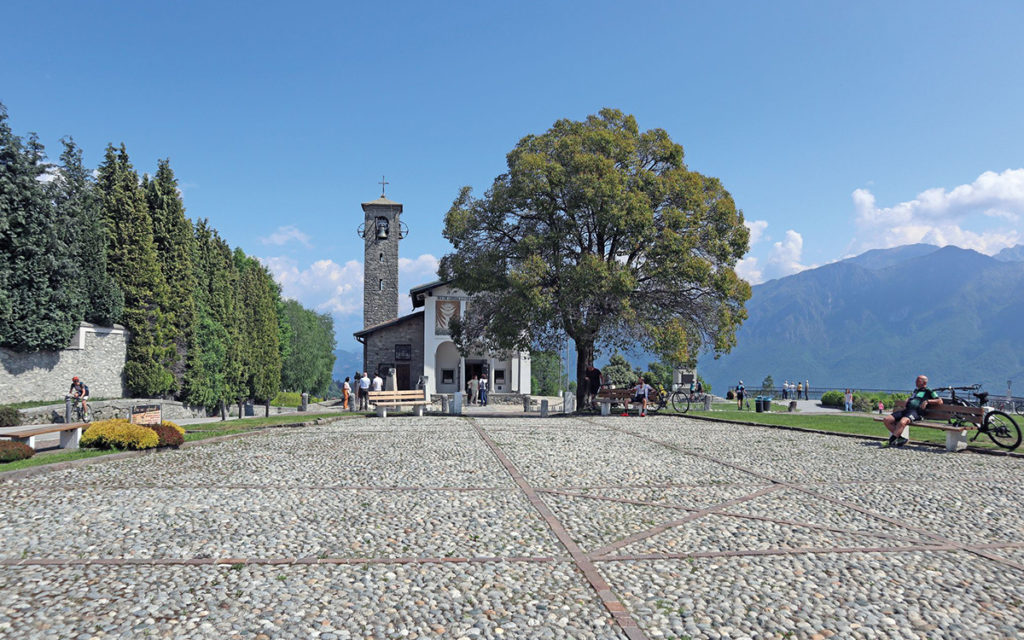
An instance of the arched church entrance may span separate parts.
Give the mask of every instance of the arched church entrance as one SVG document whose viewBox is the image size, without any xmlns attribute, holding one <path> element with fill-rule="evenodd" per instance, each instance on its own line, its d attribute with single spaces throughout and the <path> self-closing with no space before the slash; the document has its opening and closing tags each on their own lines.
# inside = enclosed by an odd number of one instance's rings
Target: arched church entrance
<svg viewBox="0 0 1024 640">
<path fill-rule="evenodd" d="M 462 376 L 460 369 L 460 354 L 452 341 L 445 341 L 438 346 L 435 353 L 435 374 L 437 378 L 437 393 L 451 393 L 460 390 L 459 382 Z"/>
</svg>

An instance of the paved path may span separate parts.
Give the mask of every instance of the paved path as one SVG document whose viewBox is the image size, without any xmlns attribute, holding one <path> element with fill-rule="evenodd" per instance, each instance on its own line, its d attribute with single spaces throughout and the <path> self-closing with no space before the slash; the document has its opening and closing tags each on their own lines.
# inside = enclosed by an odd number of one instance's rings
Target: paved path
<svg viewBox="0 0 1024 640">
<path fill-rule="evenodd" d="M 218 444 L 84 466 L 0 484 L 0 636 L 15 638 L 167 637 L 228 638 L 1006 638 L 1024 635 L 1024 469 L 1019 460 L 910 447 L 891 451 L 857 440 L 672 418 L 480 418 L 343 419 L 331 425 L 260 433 Z"/>
</svg>

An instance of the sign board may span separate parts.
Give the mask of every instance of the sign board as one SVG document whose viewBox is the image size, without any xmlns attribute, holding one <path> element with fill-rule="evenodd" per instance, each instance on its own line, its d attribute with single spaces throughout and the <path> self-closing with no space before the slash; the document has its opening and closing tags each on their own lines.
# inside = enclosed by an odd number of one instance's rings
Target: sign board
<svg viewBox="0 0 1024 640">
<path fill-rule="evenodd" d="M 162 409 L 159 403 L 154 405 L 136 405 L 132 406 L 130 416 L 130 422 L 134 424 L 145 425 L 156 425 L 162 423 Z"/>
</svg>

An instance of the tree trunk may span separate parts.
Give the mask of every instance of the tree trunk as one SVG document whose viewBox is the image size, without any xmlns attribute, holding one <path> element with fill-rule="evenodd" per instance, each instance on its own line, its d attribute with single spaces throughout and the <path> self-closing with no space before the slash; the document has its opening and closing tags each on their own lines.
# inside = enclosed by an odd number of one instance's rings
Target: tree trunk
<svg viewBox="0 0 1024 640">
<path fill-rule="evenodd" d="M 270 402 L 268 399 L 265 404 L 265 417 L 269 417 L 270 415 Z"/>
<path fill-rule="evenodd" d="M 243 408 L 244 402 L 241 398 L 238 401 L 238 419 L 242 419 L 244 417 L 244 413 Z"/>
<path fill-rule="evenodd" d="M 593 363 L 594 353 L 594 341 L 592 339 L 585 341 L 576 340 L 577 364 L 577 368 L 576 372 L 577 378 L 576 411 L 580 413 L 585 405 L 586 396 L 589 390 L 589 381 L 586 376 L 587 372 L 587 366 Z"/>
<path fill-rule="evenodd" d="M 222 398 L 219 403 L 220 411 L 220 416 L 222 421 L 226 420 L 227 412 L 225 401 Z"/>
</svg>

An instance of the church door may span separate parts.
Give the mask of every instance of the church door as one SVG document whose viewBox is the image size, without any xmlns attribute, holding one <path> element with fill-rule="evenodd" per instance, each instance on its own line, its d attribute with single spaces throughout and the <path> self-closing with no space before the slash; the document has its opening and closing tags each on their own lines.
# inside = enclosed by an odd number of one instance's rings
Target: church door
<svg viewBox="0 0 1024 640">
<path fill-rule="evenodd" d="M 410 364 L 396 364 L 396 382 L 398 390 L 407 390 L 412 389 L 410 377 Z"/>
</svg>

